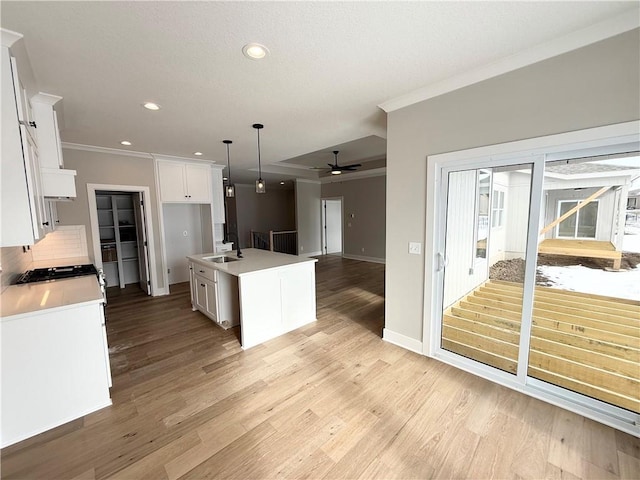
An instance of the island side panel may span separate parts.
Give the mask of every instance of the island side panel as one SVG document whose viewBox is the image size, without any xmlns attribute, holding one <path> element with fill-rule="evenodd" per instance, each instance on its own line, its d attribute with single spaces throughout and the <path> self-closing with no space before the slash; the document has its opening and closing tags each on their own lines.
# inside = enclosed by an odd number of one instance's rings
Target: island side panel
<svg viewBox="0 0 640 480">
<path fill-rule="evenodd" d="M 241 338 L 242 348 L 247 349 L 307 324 L 316 320 L 315 275 L 315 262 L 310 262 L 301 264 L 289 265 L 281 268 L 255 272 L 241 276 L 239 281 L 241 328 Z"/>
</svg>

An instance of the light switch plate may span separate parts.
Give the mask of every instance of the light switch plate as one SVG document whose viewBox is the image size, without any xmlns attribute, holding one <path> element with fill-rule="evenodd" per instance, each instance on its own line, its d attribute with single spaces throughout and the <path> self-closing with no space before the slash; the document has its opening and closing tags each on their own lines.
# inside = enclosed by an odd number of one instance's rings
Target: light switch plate
<svg viewBox="0 0 640 480">
<path fill-rule="evenodd" d="M 409 253 L 411 254 L 420 255 L 421 253 L 421 243 L 417 242 L 409 242 Z"/>
</svg>

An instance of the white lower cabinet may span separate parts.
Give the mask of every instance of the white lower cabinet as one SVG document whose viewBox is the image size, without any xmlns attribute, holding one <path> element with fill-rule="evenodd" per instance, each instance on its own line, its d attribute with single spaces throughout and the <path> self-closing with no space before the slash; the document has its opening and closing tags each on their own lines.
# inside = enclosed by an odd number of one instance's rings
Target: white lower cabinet
<svg viewBox="0 0 640 480">
<path fill-rule="evenodd" d="M 224 328 L 229 328 L 240 324 L 238 286 L 238 278 L 212 268 L 203 266 L 197 263 L 190 262 L 191 300 L 193 310 L 198 310 Z"/>
<path fill-rule="evenodd" d="M 102 303 L 95 302 L 68 307 L 42 310 L 0 319 L 0 339 L 2 358 L 0 373 L 2 379 L 1 404 L 0 444 L 4 447 L 86 415 L 111 404 L 109 390 L 111 378 L 103 308 Z"/>
</svg>

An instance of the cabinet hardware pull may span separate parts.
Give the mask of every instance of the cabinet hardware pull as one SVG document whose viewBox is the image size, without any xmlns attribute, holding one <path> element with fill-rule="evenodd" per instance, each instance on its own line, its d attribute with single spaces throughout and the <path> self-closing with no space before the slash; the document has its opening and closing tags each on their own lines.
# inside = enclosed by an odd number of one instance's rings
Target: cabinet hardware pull
<svg viewBox="0 0 640 480">
<path fill-rule="evenodd" d="M 199 270 L 199 273 L 205 273 L 203 270 Z"/>
<path fill-rule="evenodd" d="M 48 220 L 47 222 L 43 222 L 42 225 L 44 226 L 48 226 L 49 224 Z"/>
<path fill-rule="evenodd" d="M 205 287 L 206 285 L 201 283 L 200 285 L 201 287 Z"/>
<path fill-rule="evenodd" d="M 28 121 L 29 125 L 35 128 L 37 128 L 37 126 L 35 121 L 29 121 L 29 123 Z"/>
</svg>

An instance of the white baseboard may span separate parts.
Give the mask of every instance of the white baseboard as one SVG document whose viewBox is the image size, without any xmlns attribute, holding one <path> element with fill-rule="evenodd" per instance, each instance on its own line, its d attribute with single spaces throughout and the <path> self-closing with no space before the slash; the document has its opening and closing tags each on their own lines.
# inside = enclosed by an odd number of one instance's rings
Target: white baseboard
<svg viewBox="0 0 640 480">
<path fill-rule="evenodd" d="M 349 254 L 342 254 L 343 258 L 368 262 L 383 264 L 385 264 L 385 260 L 384 258 L 374 257 L 355 255 Z"/>
<path fill-rule="evenodd" d="M 396 332 L 390 330 L 384 327 L 383 332 L 383 340 L 398 346 L 422 355 L 423 354 L 422 350 L 423 346 L 421 341 L 412 338 Z"/>
<path fill-rule="evenodd" d="M 307 252 L 301 253 L 297 256 L 308 257 L 322 256 L 322 251 L 316 251 L 314 252 Z"/>
<path fill-rule="evenodd" d="M 152 296 L 160 296 L 169 295 L 169 288 L 165 287 L 166 288 L 158 288 L 153 292 Z"/>
</svg>

